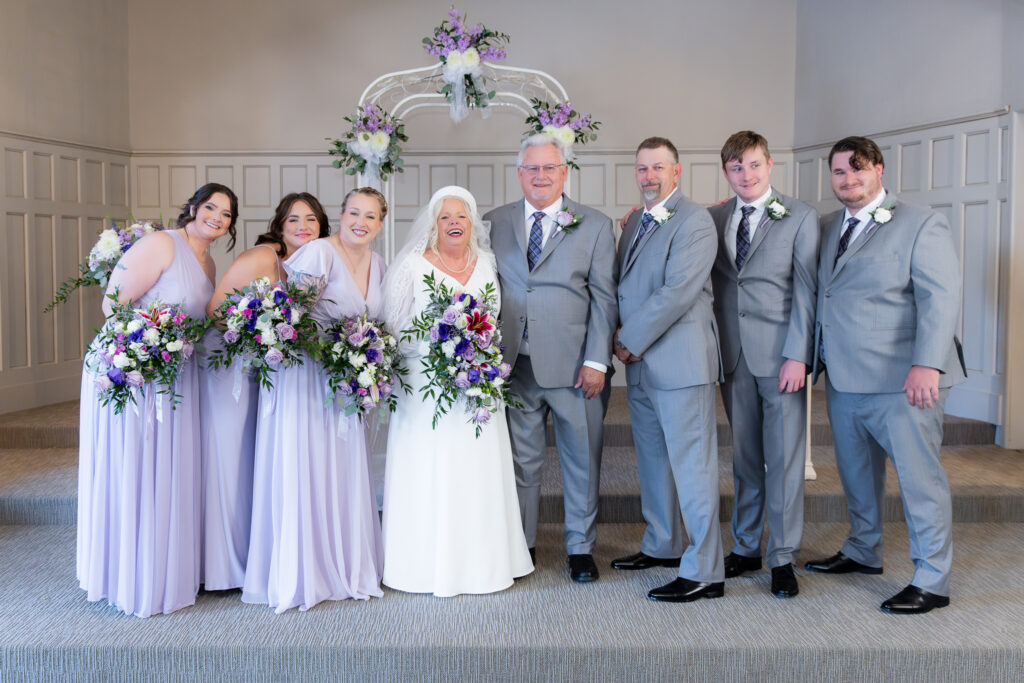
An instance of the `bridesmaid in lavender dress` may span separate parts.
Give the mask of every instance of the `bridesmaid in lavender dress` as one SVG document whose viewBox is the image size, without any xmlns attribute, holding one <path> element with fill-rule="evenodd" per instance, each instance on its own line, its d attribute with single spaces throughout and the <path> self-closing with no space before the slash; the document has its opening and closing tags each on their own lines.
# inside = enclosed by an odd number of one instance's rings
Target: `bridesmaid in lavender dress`
<svg viewBox="0 0 1024 683">
<path fill-rule="evenodd" d="M 128 614 L 144 617 L 157 613 L 169 613 L 194 603 L 199 587 L 200 551 L 200 442 L 197 367 L 195 361 L 186 362 L 174 389 L 182 398 L 176 409 L 151 384 L 143 387 L 137 403 L 115 416 L 113 405 L 102 406 L 88 364 L 83 374 L 81 397 L 77 559 L 77 577 L 90 602 L 103 599 Z M 226 233 L 233 239 L 238 199 L 228 187 L 210 183 L 197 190 L 178 217 L 178 229 L 154 233 L 142 238 L 121 258 L 110 279 L 107 292 L 117 292 L 120 300 L 144 307 L 155 301 L 182 306 L 190 317 L 202 319 L 213 288 L 215 266 L 207 251 L 212 242 Z M 111 314 L 109 299 L 104 301 L 104 313 Z"/>
<path fill-rule="evenodd" d="M 242 373 L 239 365 L 215 370 L 207 368 L 200 371 L 200 390 L 203 490 L 202 555 L 201 582 L 206 590 L 238 589 L 243 586 L 249 542 L 257 407 L 259 392 L 255 379 Z M 284 282 L 286 278 L 281 263 L 309 241 L 330 235 L 328 219 L 320 203 L 314 196 L 304 192 L 287 194 L 280 202 L 267 232 L 257 237 L 256 246 L 243 252 L 227 270 L 206 307 L 207 314 L 212 316 L 227 296 L 260 278 L 269 278 L 271 282 Z M 212 327 L 204 337 L 203 345 L 207 354 L 222 344 L 222 331 Z"/>
<path fill-rule="evenodd" d="M 338 405 L 327 405 L 327 377 L 321 365 L 308 360 L 304 365 L 278 370 L 273 391 L 261 390 L 257 427 L 251 538 L 242 599 L 246 602 L 270 604 L 279 614 L 295 606 L 304 611 L 324 600 L 381 597 L 382 547 L 379 520 L 371 480 L 365 432 L 357 417 L 345 417 Z M 381 316 L 383 260 L 369 249 L 388 207 L 382 194 L 370 188 L 358 188 L 345 197 L 338 234 L 308 243 L 284 264 L 289 278 L 318 290 L 318 302 L 310 313 L 325 328 L 339 318 L 368 312 L 371 317 Z"/>
</svg>

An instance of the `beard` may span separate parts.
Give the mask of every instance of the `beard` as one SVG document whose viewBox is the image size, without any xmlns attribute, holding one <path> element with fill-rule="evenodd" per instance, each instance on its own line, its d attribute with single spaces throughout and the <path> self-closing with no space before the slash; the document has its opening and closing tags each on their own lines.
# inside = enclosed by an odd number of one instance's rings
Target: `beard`
<svg viewBox="0 0 1024 683">
<path fill-rule="evenodd" d="M 646 201 L 651 201 L 659 197 L 661 193 L 662 185 L 658 182 L 657 184 L 649 185 L 641 188 L 642 194 Z"/>
</svg>

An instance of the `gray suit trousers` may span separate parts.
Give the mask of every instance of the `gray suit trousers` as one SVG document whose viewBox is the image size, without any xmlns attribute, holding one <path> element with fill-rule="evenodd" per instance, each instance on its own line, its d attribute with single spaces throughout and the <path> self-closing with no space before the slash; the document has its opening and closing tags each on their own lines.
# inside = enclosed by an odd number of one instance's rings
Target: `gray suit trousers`
<svg viewBox="0 0 1024 683">
<path fill-rule="evenodd" d="M 806 399 L 804 391 L 780 395 L 777 377 L 755 377 L 748 368 L 742 349 L 734 372 L 726 376 L 721 388 L 725 408 L 733 433 L 733 473 L 735 501 L 731 527 L 734 543 L 732 552 L 747 557 L 759 557 L 765 520 L 769 530 L 765 562 L 770 568 L 792 563 L 801 546 L 804 504 L 804 452 L 806 441 Z"/>
<path fill-rule="evenodd" d="M 571 387 L 544 389 L 537 384 L 529 356 L 519 354 L 509 388 L 523 404 L 523 409 L 509 409 L 509 423 L 512 440 L 517 488 L 526 541 L 529 547 L 535 547 L 539 509 L 542 470 L 546 453 L 545 425 L 548 414 L 552 415 L 562 479 L 565 511 L 564 540 L 568 554 L 591 554 L 595 545 L 604 414 L 607 394 L 590 399 L 584 398 L 582 391 Z"/>
<path fill-rule="evenodd" d="M 640 550 L 650 556 L 664 558 L 682 556 L 679 577 L 702 582 L 720 582 L 724 580 L 723 554 L 719 516 L 719 481 L 714 393 L 714 384 L 707 384 L 672 390 L 654 389 L 642 374 L 639 384 L 628 385 L 628 401 L 640 477 L 642 510 L 647 526 Z M 690 540 L 689 545 L 683 553 L 680 514 Z"/>
<path fill-rule="evenodd" d="M 874 567 L 881 567 L 886 455 L 892 460 L 897 475 L 909 535 L 910 555 L 915 568 L 912 585 L 944 597 L 949 595 L 949 579 L 952 562 L 952 521 L 951 498 L 947 477 L 939 458 L 942 438 L 944 407 L 949 388 L 940 389 L 940 400 L 931 410 L 910 406 L 904 393 L 863 394 L 836 391 L 829 380 L 826 384 L 829 416 L 834 434 L 837 466 L 849 509 L 851 528 L 841 552 L 856 561 Z"/>
</svg>

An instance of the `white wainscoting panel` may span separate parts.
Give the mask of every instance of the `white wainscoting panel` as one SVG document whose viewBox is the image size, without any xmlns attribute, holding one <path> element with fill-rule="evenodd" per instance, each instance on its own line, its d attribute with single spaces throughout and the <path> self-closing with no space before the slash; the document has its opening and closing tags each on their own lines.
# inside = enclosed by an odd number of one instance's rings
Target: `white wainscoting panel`
<svg viewBox="0 0 1024 683">
<path fill-rule="evenodd" d="M 1009 116 L 1005 114 L 950 124 L 918 128 L 875 137 L 887 161 L 883 181 L 887 189 L 897 192 L 901 198 L 942 212 L 949 221 L 960 260 L 963 302 L 960 330 L 968 371 L 968 380 L 952 390 L 946 408 L 949 414 L 1001 424 L 1007 419 L 1003 405 L 1006 383 L 1003 364 L 1008 294 L 1008 264 L 999 254 L 1008 252 L 1008 229 L 1005 205 L 1009 197 L 1008 134 Z M 822 214 L 841 208 L 831 190 L 826 161 L 830 145 L 799 149 L 795 153 L 797 197 L 817 207 Z"/>
</svg>

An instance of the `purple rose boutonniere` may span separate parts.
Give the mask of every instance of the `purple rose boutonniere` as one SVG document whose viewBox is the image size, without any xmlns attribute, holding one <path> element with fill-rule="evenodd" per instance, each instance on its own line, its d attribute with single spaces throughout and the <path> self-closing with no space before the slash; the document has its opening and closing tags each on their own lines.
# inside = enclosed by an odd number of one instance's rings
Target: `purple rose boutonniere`
<svg viewBox="0 0 1024 683">
<path fill-rule="evenodd" d="M 570 233 L 578 227 L 583 218 L 583 214 L 574 214 L 568 211 L 568 207 L 563 207 L 554 217 L 560 231 Z"/>
</svg>

